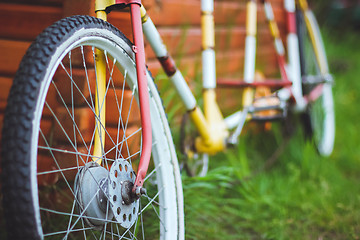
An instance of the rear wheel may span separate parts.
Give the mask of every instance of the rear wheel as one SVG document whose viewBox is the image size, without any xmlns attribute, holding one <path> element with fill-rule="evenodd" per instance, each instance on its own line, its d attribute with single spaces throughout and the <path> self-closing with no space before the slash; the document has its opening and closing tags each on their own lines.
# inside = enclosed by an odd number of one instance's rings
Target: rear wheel
<svg viewBox="0 0 360 240">
<path fill-rule="evenodd" d="M 299 11 L 297 15 L 299 43 L 300 45 L 300 50 L 301 70 L 303 81 L 303 91 L 305 95 L 307 95 L 312 92 L 311 97 L 320 92 L 320 96 L 312 102 L 303 117 L 304 125 L 308 136 L 312 137 L 320 155 L 325 156 L 329 156 L 333 150 L 335 135 L 335 121 L 331 77 L 329 73 L 327 60 L 323 43 L 318 25 L 312 12 L 308 11 L 304 14 Z"/>
<path fill-rule="evenodd" d="M 14 81 L 9 98 L 4 122 L 2 156 L 4 207 L 9 239 L 180 239 L 184 238 L 183 200 L 181 184 L 177 160 L 169 128 L 157 90 L 149 73 L 148 79 L 153 140 L 151 161 L 144 185 L 147 191 L 140 199 L 130 198 L 128 192 L 134 182 L 141 151 L 141 128 L 134 56 L 131 43 L 126 37 L 111 25 L 98 19 L 86 16 L 76 16 L 59 21 L 44 31 L 31 46 L 22 61 Z M 105 96 L 101 99 L 95 99 L 95 93 L 100 89 L 95 62 L 100 57 L 99 50 L 103 53 L 106 63 Z M 101 156 L 95 156 L 94 151 L 95 132 L 104 143 L 101 147 Z M 106 108 L 106 122 L 96 113 L 95 105 Z"/>
<path fill-rule="evenodd" d="M 180 133 L 180 146 L 183 157 L 181 164 L 181 170 L 186 172 L 187 175 L 193 177 L 197 176 L 202 177 L 206 176 L 209 168 L 209 158 L 208 154 L 202 153 L 197 153 L 194 145 L 194 140 L 197 137 L 192 134 L 196 131 L 193 125 L 190 124 L 189 119 L 189 114 L 184 114 L 181 122 Z"/>
</svg>

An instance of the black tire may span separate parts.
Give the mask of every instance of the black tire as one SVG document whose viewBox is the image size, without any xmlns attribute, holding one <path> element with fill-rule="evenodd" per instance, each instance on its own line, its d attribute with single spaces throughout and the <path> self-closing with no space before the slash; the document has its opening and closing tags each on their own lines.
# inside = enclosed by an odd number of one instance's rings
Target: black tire
<svg viewBox="0 0 360 240">
<path fill-rule="evenodd" d="M 177 160 L 169 128 L 158 93 L 149 73 L 148 77 L 153 135 L 152 161 L 149 167 L 149 176 L 144 185 L 148 191 L 143 197 L 126 202 L 121 194 L 111 192 L 104 187 L 112 184 L 120 184 L 119 189 L 123 189 L 123 182 L 132 182 L 135 177 L 131 168 L 136 168 L 140 154 L 141 130 L 137 108 L 136 74 L 132 44 L 123 34 L 107 22 L 88 16 L 75 16 L 61 20 L 45 30 L 29 48 L 21 63 L 14 80 L 8 100 L 4 121 L 2 144 L 3 205 L 8 235 L 8 239 L 99 239 L 123 238 L 141 238 L 182 239 L 184 234 L 182 189 Z M 95 113 L 94 92 L 98 89 L 94 63 L 96 57 L 95 48 L 103 50 L 107 65 L 106 94 L 106 106 L 113 106 L 105 123 L 101 122 L 99 128 L 104 128 L 106 145 L 102 147 L 101 166 L 93 161 L 96 157 L 92 155 L 94 135 L 97 128 L 95 124 L 99 118 Z M 118 180 L 118 173 L 113 174 L 115 168 L 121 173 L 122 181 Z M 89 200 L 84 200 L 86 194 L 97 197 Z M 125 207 L 131 207 L 131 213 L 124 213 Z M 128 93 L 129 97 L 127 103 L 124 96 Z M 107 205 L 100 206 L 104 199 Z M 118 206 L 118 213 L 112 209 Z M 100 215 L 92 212 L 103 211 Z M 85 175 L 90 179 L 85 183 Z M 115 118 L 115 122 L 110 122 L 111 118 Z"/>
</svg>

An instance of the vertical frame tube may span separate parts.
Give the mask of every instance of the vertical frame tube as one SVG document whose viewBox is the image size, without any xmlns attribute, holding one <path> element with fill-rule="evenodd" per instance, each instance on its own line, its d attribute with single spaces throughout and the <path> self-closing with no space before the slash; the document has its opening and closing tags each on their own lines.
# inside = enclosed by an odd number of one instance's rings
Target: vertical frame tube
<svg viewBox="0 0 360 240">
<path fill-rule="evenodd" d="M 288 57 L 290 73 L 290 79 L 293 83 L 291 89 L 297 105 L 297 108 L 301 109 L 305 107 L 305 103 L 303 97 L 302 86 L 301 69 L 300 64 L 299 43 L 297 33 L 296 25 L 295 2 L 294 0 L 284 0 L 284 6 L 286 11 L 288 27 L 287 28 L 288 33 L 287 38 Z"/>
<path fill-rule="evenodd" d="M 202 63 L 203 89 L 212 89 L 216 88 L 216 64 L 214 46 L 215 48 L 215 31 L 213 11 L 214 11 L 214 0 L 201 0 L 201 19 L 202 41 Z"/>
<path fill-rule="evenodd" d="M 105 142 L 105 131 L 106 117 L 105 119 L 106 111 L 106 103 L 105 99 L 106 85 L 106 62 L 105 57 L 103 51 L 99 50 L 100 49 L 95 49 L 95 57 L 96 79 L 97 87 L 95 93 L 95 113 L 97 117 L 95 120 L 95 127 L 94 146 L 93 159 L 96 163 L 101 164 L 103 157 Z M 97 17 L 105 21 L 107 20 L 107 15 L 105 11 L 97 11 L 96 14 Z"/>
<path fill-rule="evenodd" d="M 247 2 L 246 21 L 246 38 L 245 43 L 244 70 L 243 76 L 245 83 L 253 83 L 255 76 L 256 54 L 256 45 L 257 23 L 257 8 L 256 1 L 252 0 Z M 253 100 L 253 89 L 249 88 L 245 88 L 243 94 L 243 107 L 247 107 L 251 105 Z"/>
</svg>

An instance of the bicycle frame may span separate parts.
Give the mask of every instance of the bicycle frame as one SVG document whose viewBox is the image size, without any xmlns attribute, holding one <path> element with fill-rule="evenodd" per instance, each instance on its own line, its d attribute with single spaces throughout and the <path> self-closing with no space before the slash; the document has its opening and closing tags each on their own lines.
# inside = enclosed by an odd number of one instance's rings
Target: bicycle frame
<svg viewBox="0 0 360 240">
<path fill-rule="evenodd" d="M 201 0 L 202 57 L 203 73 L 203 83 L 204 113 L 198 106 L 195 98 L 181 73 L 175 65 L 174 61 L 168 53 L 157 30 L 151 19 L 147 14 L 145 9 L 141 4 L 141 0 L 96 0 L 95 10 L 99 18 L 106 20 L 106 14 L 112 10 L 118 8 L 130 7 L 132 25 L 134 40 L 133 50 L 136 56 L 136 63 L 138 82 L 141 117 L 143 136 L 142 152 L 137 176 L 133 191 L 139 190 L 145 177 L 150 158 L 151 148 L 151 127 L 146 78 L 145 59 L 143 37 L 143 32 L 162 66 L 165 72 L 172 82 L 200 135 L 196 140 L 195 145 L 197 152 L 212 154 L 224 150 L 226 146 L 226 140 L 229 136 L 229 130 L 236 127 L 239 135 L 246 120 L 250 120 L 249 109 L 252 105 L 254 98 L 254 88 L 260 87 L 278 88 L 277 95 L 281 101 L 287 102 L 291 99 L 295 110 L 303 111 L 310 102 L 314 101 L 321 95 L 322 87 L 321 82 L 308 96 L 303 96 L 300 66 L 299 47 L 296 27 L 295 0 L 284 0 L 288 24 L 287 31 L 288 66 L 286 63 L 285 51 L 270 3 L 265 0 L 263 2 L 266 15 L 274 42 L 282 80 L 268 80 L 261 82 L 255 82 L 255 66 L 257 22 L 256 18 L 257 10 L 256 0 L 249 0 L 247 4 L 246 34 L 244 70 L 244 81 L 231 82 L 226 79 L 216 79 L 215 52 L 215 35 L 213 14 L 214 10 L 214 0 Z M 237 112 L 224 119 L 216 100 L 215 90 L 217 83 L 222 87 L 227 86 L 244 88 L 243 99 L 243 110 Z M 318 49 L 322 46 L 318 41 L 320 35 L 311 26 L 311 19 L 306 0 L 299 0 L 298 4 L 305 17 L 306 25 L 312 41 L 318 62 L 325 63 L 325 58 Z M 103 60 L 99 58 L 97 68 L 98 79 L 101 79 Z M 322 66 L 321 73 L 324 78 L 329 76 L 327 64 L 319 64 Z M 101 148 L 103 144 L 99 139 L 95 145 L 95 149 Z M 99 113 L 101 117 L 105 113 Z"/>
</svg>

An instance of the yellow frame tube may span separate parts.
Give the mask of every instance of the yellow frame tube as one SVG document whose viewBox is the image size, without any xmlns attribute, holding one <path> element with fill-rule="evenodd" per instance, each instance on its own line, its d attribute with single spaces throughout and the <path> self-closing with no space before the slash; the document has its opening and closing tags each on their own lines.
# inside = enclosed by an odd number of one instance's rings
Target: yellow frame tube
<svg viewBox="0 0 360 240">
<path fill-rule="evenodd" d="M 204 139 L 210 139 L 211 135 L 209 130 L 207 122 L 200 108 L 198 107 L 196 107 L 196 108 L 189 112 L 190 117 L 196 128 L 199 132 L 200 136 Z"/>
<path fill-rule="evenodd" d="M 213 88 L 206 93 L 204 93 L 204 102 L 212 102 L 205 107 L 205 117 L 199 107 L 196 108 L 190 112 L 190 116 L 198 131 L 199 131 L 200 137 L 197 138 L 195 142 L 195 147 L 197 151 L 203 153 L 214 154 L 221 151 L 225 148 L 225 139 L 228 135 L 228 132 L 219 109 L 215 101 L 215 95 L 213 92 Z"/>
<path fill-rule="evenodd" d="M 216 152 L 223 150 L 225 148 L 225 144 L 224 140 L 229 134 L 221 112 L 216 100 L 216 94 L 215 89 L 205 89 L 203 93 L 204 103 L 204 111 L 205 115 L 211 135 L 211 139 L 209 139 L 211 142 L 211 149 L 208 150 Z M 198 142 L 198 148 L 203 147 Z"/>
<path fill-rule="evenodd" d="M 250 1 L 247 3 L 246 22 L 246 31 L 247 35 L 255 36 L 257 31 L 257 7 L 256 2 L 252 1 Z"/>
<path fill-rule="evenodd" d="M 103 51 L 96 49 L 95 52 L 96 79 L 96 83 L 97 88 L 95 90 L 95 113 L 97 117 L 95 120 L 95 130 L 94 143 L 93 160 L 99 164 L 101 164 L 103 156 L 105 144 L 105 126 L 106 120 L 105 116 L 106 112 L 106 102 L 105 98 L 106 86 L 106 60 Z M 97 17 L 106 21 L 107 19 L 107 15 L 105 11 L 97 11 L 96 14 Z"/>
<path fill-rule="evenodd" d="M 202 47 L 203 49 L 214 48 L 215 44 L 214 22 L 214 17 L 212 13 L 213 12 L 202 12 L 201 18 L 202 38 Z"/>
<path fill-rule="evenodd" d="M 243 108 L 248 107 L 252 104 L 254 96 L 254 90 L 251 88 L 248 87 L 243 90 L 243 94 L 242 98 Z"/>
<path fill-rule="evenodd" d="M 223 118 L 219 108 L 216 101 L 216 94 L 214 89 L 205 89 L 203 93 L 204 103 L 204 107 L 205 117 L 208 121 L 209 123 L 214 122 L 219 122 L 223 121 Z"/>
<path fill-rule="evenodd" d="M 115 4 L 115 0 L 96 0 L 95 3 L 95 12 L 101 11 L 105 11 L 107 7 Z M 101 17 L 97 16 L 97 17 L 102 19 Z"/>
<path fill-rule="evenodd" d="M 306 0 L 298 0 L 298 2 L 300 6 L 300 8 L 304 11 L 308 10 L 308 4 Z"/>
<path fill-rule="evenodd" d="M 145 23 L 148 19 L 147 11 L 146 10 L 143 5 L 141 5 L 140 10 L 141 17 L 142 21 L 142 23 Z"/>
</svg>

